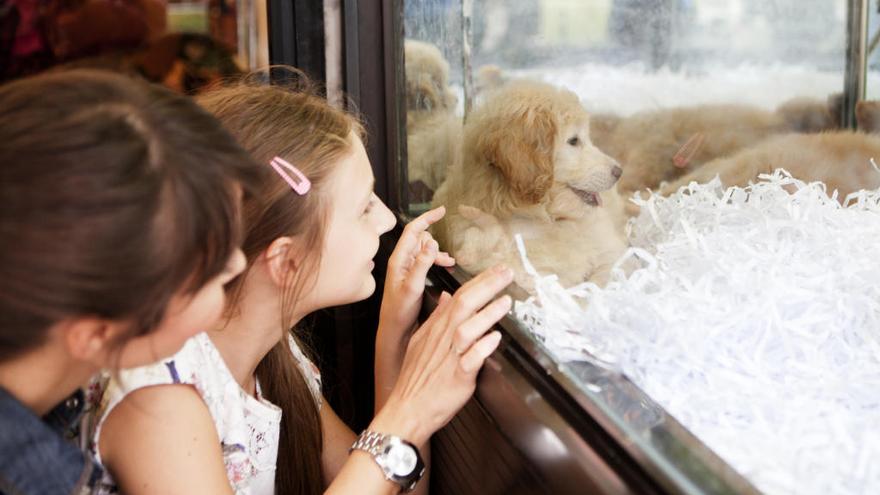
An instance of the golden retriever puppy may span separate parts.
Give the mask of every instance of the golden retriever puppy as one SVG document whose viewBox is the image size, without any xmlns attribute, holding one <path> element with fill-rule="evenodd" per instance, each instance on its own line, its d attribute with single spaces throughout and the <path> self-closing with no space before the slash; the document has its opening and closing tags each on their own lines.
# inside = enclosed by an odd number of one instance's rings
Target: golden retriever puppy
<svg viewBox="0 0 880 495">
<path fill-rule="evenodd" d="M 620 161 L 624 171 L 618 186 L 622 194 L 629 196 L 633 191 L 658 188 L 661 182 L 674 180 L 713 160 L 733 154 L 773 135 L 790 132 L 818 132 L 837 128 L 837 121 L 831 107 L 837 101 L 831 97 L 828 102 L 807 98 L 795 98 L 784 103 L 773 112 L 745 105 L 733 104 L 708 104 L 641 112 L 626 118 L 605 115 L 592 119 L 591 132 L 598 147 Z"/>
<path fill-rule="evenodd" d="M 462 120 L 455 114 L 456 98 L 448 84 L 449 65 L 437 47 L 426 42 L 406 40 L 404 44 L 405 64 L 407 127 L 407 166 L 410 189 L 410 203 L 430 201 L 432 194 L 444 180 L 449 163 L 456 159 L 460 151 Z"/>
<path fill-rule="evenodd" d="M 647 189 L 656 189 L 661 182 L 673 180 L 718 157 L 729 155 L 766 137 L 784 131 L 785 123 L 781 117 L 771 112 L 748 106 L 732 104 L 728 105 L 703 105 L 642 112 L 622 120 L 615 129 L 606 151 L 621 162 L 624 171 L 618 186 L 622 194 L 628 195 L 635 191 Z"/>
<path fill-rule="evenodd" d="M 435 237 L 455 258 L 463 269 L 476 273 L 501 261 L 515 269 L 517 283 L 527 290 L 532 288 L 531 279 L 520 262 L 512 234 L 521 233 L 530 260 L 541 274 L 556 273 L 565 286 L 589 280 L 603 285 L 614 263 L 627 248 L 622 233 L 616 226 L 618 215 L 608 209 L 608 204 L 620 205 L 611 189 L 623 172 L 616 161 L 599 150 L 590 141 L 589 116 L 574 93 L 543 83 L 528 81 L 514 81 L 494 92 L 469 115 L 464 131 L 462 158 L 450 168 L 447 178 L 434 197 L 434 206 L 447 205 L 447 215 L 431 228 Z"/>
<path fill-rule="evenodd" d="M 786 169 L 793 177 L 808 182 L 820 181 L 826 184 L 829 195 L 836 189 L 839 193 L 839 198 L 842 202 L 848 193 L 864 189 L 874 189 L 880 186 L 880 173 L 871 164 L 871 158 L 880 158 L 880 137 L 859 132 L 839 131 L 817 134 L 789 134 L 774 137 L 732 156 L 714 161 L 667 185 L 661 189 L 660 194 L 668 195 L 691 182 L 704 183 L 718 175 L 725 186 L 745 186 L 757 180 L 759 174 L 769 173 L 778 168 Z"/>
</svg>

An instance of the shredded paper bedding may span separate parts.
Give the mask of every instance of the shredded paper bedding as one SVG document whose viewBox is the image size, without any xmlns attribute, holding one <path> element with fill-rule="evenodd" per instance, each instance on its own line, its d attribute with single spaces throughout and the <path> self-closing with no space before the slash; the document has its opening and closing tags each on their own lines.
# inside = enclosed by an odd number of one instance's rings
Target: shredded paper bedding
<svg viewBox="0 0 880 495">
<path fill-rule="evenodd" d="M 617 268 L 605 289 L 588 283 L 564 290 L 554 277 L 535 274 L 535 297 L 516 303 L 515 314 L 559 361 L 587 360 L 623 373 L 761 491 L 770 494 L 880 494 L 880 191 L 861 191 L 847 197 L 843 207 L 822 183 L 806 184 L 779 170 L 748 187 L 723 188 L 718 179 L 704 185 L 692 184 L 669 197 L 634 198 L 642 212 L 627 226 L 631 248 L 617 266 L 636 263 L 639 267 L 627 274 Z"/>
</svg>

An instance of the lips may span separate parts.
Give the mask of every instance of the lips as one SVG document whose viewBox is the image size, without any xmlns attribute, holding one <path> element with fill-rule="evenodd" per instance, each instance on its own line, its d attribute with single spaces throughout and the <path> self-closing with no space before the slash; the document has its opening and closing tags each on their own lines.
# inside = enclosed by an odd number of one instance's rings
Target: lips
<svg viewBox="0 0 880 495">
<path fill-rule="evenodd" d="M 602 206 L 602 201 L 599 193 L 580 189 L 574 187 L 569 185 L 568 187 L 586 204 L 592 206 Z"/>
</svg>

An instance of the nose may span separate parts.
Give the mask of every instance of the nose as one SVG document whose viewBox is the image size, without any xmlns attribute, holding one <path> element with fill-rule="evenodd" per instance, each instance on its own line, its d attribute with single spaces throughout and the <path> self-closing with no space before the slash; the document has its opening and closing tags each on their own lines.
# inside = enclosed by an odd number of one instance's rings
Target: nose
<svg viewBox="0 0 880 495">
<path fill-rule="evenodd" d="M 616 165 L 612 168 L 611 172 L 615 179 L 619 179 L 620 178 L 622 174 L 622 168 Z"/>
<path fill-rule="evenodd" d="M 380 235 L 388 232 L 393 228 L 397 221 L 395 216 L 393 212 L 381 201 L 379 201 L 379 207 L 382 209 L 380 219 L 378 223 L 378 228 Z"/>
</svg>

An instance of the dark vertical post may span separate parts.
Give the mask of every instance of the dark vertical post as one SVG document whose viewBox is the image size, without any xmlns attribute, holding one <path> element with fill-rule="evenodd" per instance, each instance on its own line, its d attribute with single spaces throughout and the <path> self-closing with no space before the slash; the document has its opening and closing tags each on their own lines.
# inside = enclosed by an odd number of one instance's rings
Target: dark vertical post
<svg viewBox="0 0 880 495">
<path fill-rule="evenodd" d="M 849 0 L 847 10 L 847 25 L 846 64 L 844 82 L 843 107 L 841 114 L 843 128 L 856 128 L 855 110 L 856 103 L 864 98 L 866 81 L 866 57 L 868 0 Z"/>
</svg>

